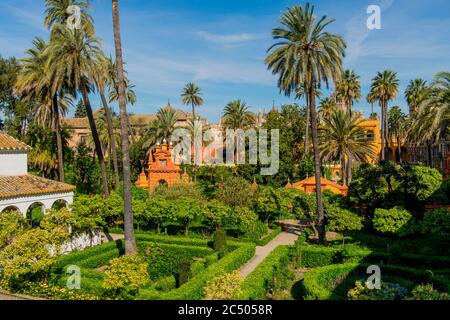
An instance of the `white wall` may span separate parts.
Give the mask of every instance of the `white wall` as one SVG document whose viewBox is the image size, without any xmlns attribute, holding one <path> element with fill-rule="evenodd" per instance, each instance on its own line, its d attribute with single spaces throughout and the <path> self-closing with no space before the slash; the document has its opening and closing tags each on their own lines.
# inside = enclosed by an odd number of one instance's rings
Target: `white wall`
<svg viewBox="0 0 450 320">
<path fill-rule="evenodd" d="M 12 176 L 27 175 L 27 153 L 22 152 L 20 153 L 18 152 L 0 151 L 0 176 Z"/>
<path fill-rule="evenodd" d="M 12 206 L 17 208 L 22 213 L 24 217 L 26 217 L 26 213 L 29 207 L 34 203 L 42 203 L 45 210 L 51 209 L 54 203 L 58 200 L 65 200 L 70 206 L 73 202 L 73 192 L 67 192 L 65 193 L 50 194 L 44 195 L 40 195 L 21 197 L 14 198 L 8 199 L 0 199 L 0 213 L 8 207 Z"/>
</svg>

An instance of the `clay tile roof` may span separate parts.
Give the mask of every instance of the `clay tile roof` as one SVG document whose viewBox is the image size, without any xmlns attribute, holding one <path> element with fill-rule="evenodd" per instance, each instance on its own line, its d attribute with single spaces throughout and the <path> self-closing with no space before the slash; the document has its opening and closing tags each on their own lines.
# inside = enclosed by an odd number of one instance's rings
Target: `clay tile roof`
<svg viewBox="0 0 450 320">
<path fill-rule="evenodd" d="M 23 176 L 0 176 L 0 199 L 13 198 L 21 196 L 28 196 L 44 194 L 48 194 L 69 192 L 75 190 L 74 186 L 56 181 L 50 180 L 35 176 L 29 175 L 25 175 Z"/>
<path fill-rule="evenodd" d="M 83 117 L 85 118 L 67 118 L 63 119 L 63 123 L 75 129 L 80 129 L 89 128 L 89 125 L 87 117 Z"/>
<path fill-rule="evenodd" d="M 333 181 L 323 178 L 321 178 L 321 185 L 324 186 L 328 185 L 333 186 L 338 189 L 341 190 L 348 190 L 348 187 L 344 185 L 341 185 Z M 307 185 L 314 185 L 315 183 L 315 177 L 313 176 L 306 179 L 293 184 L 294 187 L 298 186 Z"/>
<path fill-rule="evenodd" d="M 6 133 L 2 131 L 0 131 L 0 150 L 12 150 L 23 151 L 27 151 L 31 149 L 31 147 L 24 143 L 14 138 Z"/>
</svg>

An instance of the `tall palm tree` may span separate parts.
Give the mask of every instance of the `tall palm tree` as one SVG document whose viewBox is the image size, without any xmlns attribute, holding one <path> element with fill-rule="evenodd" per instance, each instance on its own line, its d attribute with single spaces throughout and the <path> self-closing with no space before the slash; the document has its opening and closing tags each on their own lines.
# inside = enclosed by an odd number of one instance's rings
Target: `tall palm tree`
<svg viewBox="0 0 450 320">
<path fill-rule="evenodd" d="M 411 118 L 415 117 L 419 107 L 424 100 L 429 97 L 430 91 L 426 81 L 422 79 L 418 78 L 419 79 L 411 80 L 407 87 L 405 91 L 405 98 L 408 104 L 409 108 L 409 113 Z"/>
<path fill-rule="evenodd" d="M 109 191 L 106 167 L 102 150 L 89 97 L 89 92 L 94 88 L 95 80 L 95 75 L 98 64 L 97 58 L 101 53 L 100 45 L 98 39 L 88 34 L 81 29 L 69 29 L 62 25 L 54 26 L 57 29 L 49 47 L 49 52 L 48 67 L 52 77 L 61 81 L 56 83 L 65 82 L 68 87 L 75 93 L 80 92 L 83 98 L 95 146 L 95 149 L 100 166 L 102 179 L 103 193 L 105 197 L 109 197 Z"/>
<path fill-rule="evenodd" d="M 117 69 L 116 64 L 110 56 L 106 61 L 106 65 L 108 73 L 108 77 L 109 83 L 108 82 L 109 90 L 109 103 L 115 102 L 119 100 L 119 92 L 117 76 Z M 135 105 L 137 99 L 136 94 L 133 89 L 134 89 L 135 85 L 130 82 L 126 75 L 126 70 L 124 70 L 124 77 L 126 89 L 126 98 L 127 104 Z"/>
<path fill-rule="evenodd" d="M 26 51 L 27 57 L 22 60 L 23 65 L 21 74 L 19 76 L 16 85 L 16 92 L 26 101 L 33 106 L 35 119 L 42 125 L 49 125 L 55 133 L 59 181 L 64 182 L 63 148 L 61 134 L 61 116 L 65 115 L 71 103 L 71 97 L 61 90 L 59 97 L 57 92 L 52 91 L 52 86 L 51 79 L 48 75 L 46 67 L 48 56 L 47 51 L 48 45 L 44 39 L 36 38 L 33 42 L 33 48 Z"/>
<path fill-rule="evenodd" d="M 182 103 L 186 106 L 190 104 L 192 108 L 192 119 L 196 119 L 195 111 L 195 107 L 203 105 L 204 101 L 201 95 L 202 95 L 201 89 L 194 83 L 190 82 L 183 88 L 182 97 Z"/>
<path fill-rule="evenodd" d="M 91 10 L 91 6 L 87 1 L 65 0 L 45 0 L 45 5 L 46 9 L 45 12 L 46 16 L 44 22 L 45 26 L 46 26 L 50 29 L 57 25 L 65 25 L 70 16 L 70 14 L 67 9 L 71 6 L 77 6 L 80 8 L 81 20 L 81 26 L 88 34 L 93 35 L 95 31 L 94 26 L 94 22 L 88 11 Z"/>
<path fill-rule="evenodd" d="M 361 97 L 361 90 L 360 77 L 352 70 L 345 70 L 343 74 L 342 78 L 336 85 L 336 98 L 342 101 L 346 109 L 351 111 L 351 109 L 354 103 L 359 101 Z"/>
<path fill-rule="evenodd" d="M 146 148 L 151 148 L 155 144 L 164 140 L 169 141 L 170 138 L 175 129 L 178 119 L 176 111 L 172 108 L 167 107 L 165 108 L 161 108 L 157 113 L 157 118 L 150 123 L 144 130 L 144 136 L 147 137 L 143 145 L 145 149 Z"/>
<path fill-rule="evenodd" d="M 391 141 L 395 140 L 397 145 L 398 161 L 400 164 L 402 161 L 402 156 L 401 147 L 402 143 L 406 136 L 406 132 L 407 128 L 406 126 L 407 122 L 407 118 L 405 114 L 404 114 L 399 106 L 395 106 L 390 109 L 389 114 L 388 125 L 390 137 L 389 135 L 390 142 Z"/>
<path fill-rule="evenodd" d="M 420 143 L 426 143 L 436 145 L 443 139 L 448 139 L 450 132 L 450 72 L 442 72 L 435 75 L 434 80 L 431 86 L 431 94 L 419 104 L 418 112 L 413 129 L 417 130 L 418 133 L 415 139 Z"/>
<path fill-rule="evenodd" d="M 325 242 L 325 230 L 321 183 L 321 162 L 318 141 L 318 126 L 316 106 L 316 88 L 321 86 L 323 82 L 328 85 L 330 78 L 335 84 L 341 77 L 344 52 L 346 46 L 342 38 L 325 31 L 326 27 L 335 21 L 324 16 L 318 20 L 314 13 L 314 7 L 307 3 L 304 8 L 300 6 L 289 8 L 280 18 L 281 26 L 273 29 L 272 34 L 273 38 L 280 41 L 270 47 L 265 62 L 275 75 L 279 76 L 278 85 L 281 91 L 289 96 L 302 86 L 305 88 L 307 105 L 310 111 L 310 118 L 314 156 L 316 185 L 317 211 L 320 241 Z"/>
<path fill-rule="evenodd" d="M 101 98 L 103 108 L 109 137 L 109 143 L 113 162 L 113 166 L 115 182 L 115 189 L 118 190 L 120 186 L 119 170 L 115 137 L 114 136 L 114 130 L 113 121 L 111 113 L 110 108 L 106 99 L 105 94 L 105 90 L 107 85 L 112 82 L 108 59 L 102 53 L 97 57 L 98 63 L 97 67 L 94 74 L 96 86 Z"/>
<path fill-rule="evenodd" d="M 395 99 L 398 93 L 399 81 L 397 77 L 397 73 L 390 70 L 386 70 L 382 72 L 378 72 L 376 77 L 372 81 L 371 90 L 369 94 L 370 101 L 378 101 L 381 108 L 382 114 L 381 118 L 382 128 L 381 127 L 382 133 L 382 149 L 381 160 L 388 160 L 389 137 L 388 130 L 388 101 Z"/>
<path fill-rule="evenodd" d="M 119 12 L 119 4 L 118 0 L 112 0 L 112 11 L 115 47 L 117 71 L 119 105 L 120 109 L 121 131 L 122 144 L 124 189 L 124 218 L 125 250 L 125 254 L 130 255 L 137 252 L 136 242 L 134 236 L 134 228 L 132 208 L 131 185 L 131 174 L 129 150 L 128 133 L 129 126 L 127 110 L 126 86 L 124 73 L 120 27 Z"/>
<path fill-rule="evenodd" d="M 325 118 L 319 131 L 320 143 L 320 156 L 325 161 L 339 160 L 341 165 L 342 171 L 343 183 L 348 185 L 349 181 L 348 170 L 344 170 L 350 165 L 349 160 L 353 159 L 361 162 L 365 162 L 376 155 L 374 144 L 368 139 L 364 129 L 361 125 L 362 120 L 358 114 L 351 114 L 349 110 L 339 110 L 331 113 L 329 118 Z"/>
<path fill-rule="evenodd" d="M 321 121 L 323 121 L 327 118 L 329 118 L 331 114 L 335 111 L 337 111 L 337 106 L 336 102 L 332 99 L 327 97 L 328 98 L 323 99 L 320 101 L 319 110 L 319 116 Z"/>
<path fill-rule="evenodd" d="M 240 100 L 235 100 L 230 102 L 225 106 L 223 115 L 222 120 L 222 125 L 227 129 L 234 129 L 232 130 L 241 129 L 245 129 L 251 126 L 255 123 L 255 117 L 253 113 L 249 111 L 249 107 L 245 103 Z"/>
<path fill-rule="evenodd" d="M 352 107 L 355 101 L 358 102 L 361 97 L 361 90 L 360 77 L 352 70 L 345 70 L 341 80 L 336 84 L 336 89 L 335 91 L 337 99 L 341 100 L 345 109 L 352 113 Z M 351 155 L 348 160 L 347 171 L 347 182 L 350 186 L 352 179 L 352 170 L 353 168 Z"/>
</svg>

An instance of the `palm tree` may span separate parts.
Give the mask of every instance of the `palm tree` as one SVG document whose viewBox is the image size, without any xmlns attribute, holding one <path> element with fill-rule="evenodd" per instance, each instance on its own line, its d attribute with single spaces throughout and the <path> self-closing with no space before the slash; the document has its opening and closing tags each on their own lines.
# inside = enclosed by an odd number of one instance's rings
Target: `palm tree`
<svg viewBox="0 0 450 320">
<path fill-rule="evenodd" d="M 165 107 L 158 110 L 157 114 L 157 118 L 150 123 L 144 130 L 144 134 L 147 138 L 143 145 L 145 149 L 146 148 L 151 148 L 156 143 L 164 140 L 169 141 L 170 138 L 175 129 L 178 119 L 176 111 L 170 107 Z"/>
<path fill-rule="evenodd" d="M 89 97 L 89 92 L 94 88 L 96 70 L 98 66 L 98 58 L 101 53 L 99 42 L 95 37 L 88 34 L 81 29 L 69 29 L 64 26 L 59 25 L 54 27 L 57 29 L 49 47 L 49 52 L 48 67 L 53 78 L 59 80 L 54 82 L 54 89 L 59 88 L 61 82 L 65 82 L 66 86 L 72 90 L 74 94 L 81 92 L 86 110 L 95 146 L 95 149 L 101 170 L 103 189 L 103 193 L 105 197 L 109 196 L 108 182 L 105 162 L 101 146 Z"/>
<path fill-rule="evenodd" d="M 245 103 L 240 100 L 235 100 L 230 102 L 225 106 L 223 115 L 222 120 L 222 125 L 227 129 L 231 129 L 235 130 L 240 129 L 245 129 L 254 125 L 255 121 L 255 117 L 253 113 L 249 111 L 249 107 Z"/>
<path fill-rule="evenodd" d="M 121 37 L 119 15 L 119 5 L 118 0 L 112 0 L 112 12 L 114 33 L 116 60 L 119 104 L 120 110 L 121 131 L 123 162 L 124 198 L 124 218 L 125 250 L 125 254 L 130 255 L 137 252 L 136 242 L 134 236 L 134 228 L 132 208 L 131 183 L 131 175 L 129 149 L 128 134 L 129 124 L 127 110 L 126 86 L 124 74 Z"/>
<path fill-rule="evenodd" d="M 64 182 L 63 148 L 61 134 L 61 116 L 66 114 L 71 103 L 71 97 L 66 93 L 61 90 L 60 95 L 52 90 L 51 78 L 47 74 L 46 66 L 48 57 L 47 51 L 48 45 L 44 39 L 36 38 L 33 42 L 34 47 L 26 51 L 27 58 L 22 59 L 23 67 L 16 84 L 16 93 L 22 96 L 25 101 L 34 106 L 33 114 L 39 123 L 43 125 L 49 125 L 55 133 L 59 181 Z"/>
<path fill-rule="evenodd" d="M 411 80 L 407 87 L 405 91 L 405 98 L 408 104 L 409 108 L 409 113 L 411 118 L 414 118 L 419 107 L 424 100 L 430 95 L 429 88 L 426 81 L 422 79 L 418 78 L 419 79 Z"/>
<path fill-rule="evenodd" d="M 94 75 L 97 88 L 102 102 L 109 138 L 109 143 L 113 162 L 113 166 L 115 182 L 115 189 L 118 190 L 120 185 L 119 171 L 117 154 L 116 143 L 114 135 L 114 131 L 113 120 L 111 114 L 110 108 L 106 99 L 105 94 L 105 90 L 107 85 L 112 82 L 108 59 L 101 53 L 97 58 L 99 62 L 96 70 Z"/>
<path fill-rule="evenodd" d="M 45 26 L 46 26 L 50 29 L 57 25 L 65 25 L 70 15 L 67 9 L 71 6 L 77 6 L 80 8 L 81 18 L 81 24 L 83 29 L 90 35 L 94 35 L 94 23 L 93 19 L 88 12 L 91 8 L 90 4 L 86 1 L 66 0 L 45 0 L 45 5 L 46 9 L 45 12 L 46 16 L 44 22 Z"/>
<path fill-rule="evenodd" d="M 361 97 L 361 89 L 360 78 L 354 71 L 350 70 L 345 70 L 341 80 L 336 84 L 336 98 L 342 101 L 346 109 L 351 111 L 351 109 L 354 103 L 359 101 Z"/>
<path fill-rule="evenodd" d="M 117 69 L 116 64 L 110 56 L 106 61 L 107 66 L 106 64 L 108 75 L 109 84 L 108 82 L 109 90 L 109 103 L 115 102 L 119 100 L 117 73 Z M 137 99 L 136 95 L 133 89 L 134 89 L 135 85 L 130 82 L 126 76 L 126 72 L 124 69 L 124 74 L 125 74 L 124 78 L 126 87 L 126 102 L 132 105 L 136 103 Z"/>
<path fill-rule="evenodd" d="M 327 118 L 329 118 L 331 114 L 335 111 L 337 111 L 337 106 L 336 102 L 332 99 L 327 97 L 328 98 L 323 99 L 320 101 L 319 110 L 319 114 L 321 121 L 323 121 Z"/>
<path fill-rule="evenodd" d="M 304 8 L 298 5 L 288 9 L 280 18 L 281 27 L 274 28 L 272 32 L 273 38 L 280 41 L 271 46 L 268 51 L 269 53 L 265 60 L 268 67 L 273 73 L 279 76 L 278 85 L 281 91 L 289 96 L 303 86 L 305 89 L 307 106 L 310 111 L 310 118 L 314 153 L 317 206 L 317 211 L 320 241 L 325 243 L 325 228 L 321 184 L 321 165 L 320 152 L 318 144 L 318 138 L 316 102 L 316 89 L 324 82 L 327 86 L 331 78 L 335 84 L 341 78 L 345 44 L 341 37 L 324 31 L 334 20 L 323 16 L 318 20 L 314 14 L 314 7 L 307 3 Z"/>
<path fill-rule="evenodd" d="M 401 148 L 402 142 L 406 135 L 406 129 L 407 118 L 405 114 L 404 114 L 399 106 L 393 106 L 389 112 L 389 116 L 388 125 L 390 137 L 389 135 L 390 142 L 395 139 L 397 146 L 398 158 L 398 162 L 400 163 L 402 162 L 401 155 L 402 157 Z"/>
<path fill-rule="evenodd" d="M 351 178 L 347 175 L 352 172 L 344 169 L 350 165 L 349 161 L 352 159 L 362 162 L 367 162 L 368 159 L 376 155 L 373 143 L 369 141 L 364 129 L 361 125 L 362 120 L 358 114 L 351 114 L 349 110 L 339 110 L 331 113 L 329 118 L 325 118 L 319 131 L 320 143 L 320 156 L 325 161 L 332 161 L 338 159 L 340 162 L 342 170 L 343 183 L 348 184 Z"/>
<path fill-rule="evenodd" d="M 390 70 L 386 70 L 382 72 L 378 72 L 377 76 L 373 78 L 371 88 L 368 99 L 371 101 L 378 101 L 381 108 L 382 114 L 382 120 L 381 118 L 382 126 L 382 151 L 381 160 L 388 160 L 389 137 L 388 130 L 388 102 L 396 98 L 398 92 L 399 82 L 397 77 L 397 73 Z"/>
<path fill-rule="evenodd" d="M 449 125 L 450 123 L 450 72 L 441 72 L 434 76 L 435 81 L 431 84 L 431 92 L 427 98 L 423 100 L 419 106 L 413 129 L 417 131 L 416 141 L 420 143 L 424 143 L 436 145 L 442 140 L 448 138 L 450 131 Z"/>
<path fill-rule="evenodd" d="M 190 82 L 183 88 L 182 97 L 182 103 L 186 106 L 190 104 L 192 107 L 192 119 L 196 119 L 195 111 L 195 107 L 203 105 L 204 101 L 202 97 L 201 98 L 202 93 L 200 88 L 195 84 L 191 82 Z"/>
<path fill-rule="evenodd" d="M 355 101 L 358 102 L 361 97 L 361 90 L 360 77 L 352 70 L 345 70 L 341 80 L 336 84 L 336 98 L 342 101 L 344 108 L 351 113 L 352 111 L 352 107 Z M 347 173 L 347 182 L 350 186 L 352 179 L 352 170 L 353 168 L 351 156 L 348 160 Z"/>
</svg>

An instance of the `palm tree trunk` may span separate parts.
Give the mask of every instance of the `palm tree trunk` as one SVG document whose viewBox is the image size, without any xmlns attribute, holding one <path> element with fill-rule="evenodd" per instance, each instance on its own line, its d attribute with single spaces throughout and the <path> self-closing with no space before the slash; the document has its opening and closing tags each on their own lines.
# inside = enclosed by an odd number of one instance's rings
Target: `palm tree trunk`
<svg viewBox="0 0 450 320">
<path fill-rule="evenodd" d="M 400 142 L 401 144 L 401 140 L 398 136 L 397 138 L 397 142 L 398 152 L 398 161 L 401 165 L 402 161 L 402 157 L 401 146 Z"/>
<path fill-rule="evenodd" d="M 306 122 L 305 129 L 304 148 L 304 156 L 306 157 L 308 156 L 309 138 L 309 133 L 310 115 L 310 105 L 308 93 L 306 95 L 306 102 L 307 106 L 306 111 Z"/>
<path fill-rule="evenodd" d="M 385 119 L 384 104 L 385 103 L 381 102 L 381 114 L 382 112 L 381 119 L 381 159 L 382 161 L 385 160 Z"/>
<path fill-rule="evenodd" d="M 103 191 L 103 195 L 105 198 L 109 197 L 109 192 L 107 174 L 104 158 L 100 141 L 98 134 L 92 109 L 85 84 L 83 83 L 81 86 L 82 93 L 87 115 L 89 122 L 92 134 L 96 152 L 97 156 L 100 166 L 102 179 Z"/>
<path fill-rule="evenodd" d="M 114 131 L 110 109 L 103 91 L 99 90 L 105 114 L 107 121 L 107 125 L 110 142 L 111 153 L 113 161 L 113 165 L 115 180 L 115 190 L 119 189 L 120 182 L 118 164 L 116 145 L 115 139 L 114 136 Z"/>
<path fill-rule="evenodd" d="M 124 76 L 122 50 L 119 15 L 119 5 L 118 0 L 112 0 L 112 7 L 113 23 L 117 70 L 118 84 L 118 90 L 120 113 L 121 131 L 123 162 L 123 174 L 124 196 L 124 225 L 125 247 L 125 255 L 131 255 L 137 252 L 137 248 L 134 233 L 134 229 L 132 207 L 131 184 L 131 175 L 129 151 L 128 133 L 129 125 L 126 104 L 126 92 Z"/>
<path fill-rule="evenodd" d="M 346 185 L 346 165 L 345 156 L 343 153 L 341 156 L 341 161 L 340 159 L 341 164 L 342 180 L 343 185 Z"/>
<path fill-rule="evenodd" d="M 385 159 L 388 160 L 389 160 L 389 151 L 390 147 L 389 134 L 388 125 L 389 121 L 388 110 L 388 106 L 386 102 L 385 104 L 385 132 L 386 146 L 385 144 L 386 152 Z"/>
<path fill-rule="evenodd" d="M 61 126 L 60 115 L 58 105 L 58 99 L 56 93 L 53 97 L 53 101 L 52 105 L 53 105 L 54 127 L 56 137 L 57 151 L 58 167 L 58 171 L 59 181 L 64 182 L 64 171 L 63 154 L 63 150 L 61 132 Z"/>
<path fill-rule="evenodd" d="M 317 117 L 317 113 L 315 103 L 315 94 L 314 89 L 316 85 L 312 84 L 309 90 L 310 117 L 312 138 L 314 153 L 315 174 L 316 186 L 317 213 L 318 221 L 319 240 L 322 244 L 326 242 L 325 231 L 323 203 L 322 199 L 321 180 L 321 164 L 319 152 L 318 138 Z"/>
<path fill-rule="evenodd" d="M 195 120 L 196 119 L 195 114 L 195 106 L 193 102 L 192 105 L 192 118 Z"/>
</svg>

